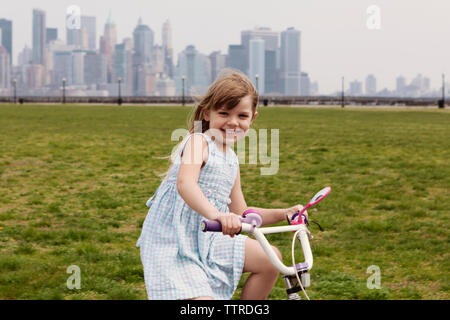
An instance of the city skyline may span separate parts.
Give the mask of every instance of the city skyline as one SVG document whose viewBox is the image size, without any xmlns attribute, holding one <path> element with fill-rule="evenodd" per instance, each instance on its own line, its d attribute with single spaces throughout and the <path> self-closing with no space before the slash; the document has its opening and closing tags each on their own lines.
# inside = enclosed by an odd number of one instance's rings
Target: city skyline
<svg viewBox="0 0 450 320">
<path fill-rule="evenodd" d="M 217 22 L 199 33 L 192 32 L 186 36 L 186 30 L 198 30 L 199 24 L 191 23 L 180 28 L 180 22 L 186 21 L 180 17 L 180 11 L 184 11 L 184 15 L 199 18 L 207 11 L 212 12 L 221 11 L 223 15 L 228 16 L 230 9 L 220 4 L 207 4 L 203 1 L 195 1 L 185 5 L 172 0 L 171 5 L 179 4 L 171 9 L 161 2 L 153 7 L 132 1 L 132 6 L 127 7 L 128 14 L 114 14 L 120 6 L 108 3 L 108 7 L 98 8 L 86 1 L 69 2 L 61 1 L 50 6 L 46 0 L 25 2 L 18 0 L 21 7 L 20 11 L 13 5 L 3 10 L 1 18 L 13 20 L 13 63 L 17 64 L 18 54 L 26 43 L 31 48 L 31 19 L 17 19 L 17 11 L 23 17 L 31 16 L 32 9 L 39 8 L 47 13 L 47 28 L 58 28 L 58 39 L 66 41 L 66 31 L 64 27 L 67 6 L 75 4 L 79 5 L 83 15 L 96 16 L 97 30 L 97 45 L 110 12 L 117 27 L 117 39 L 120 44 L 125 36 L 130 38 L 139 18 L 152 29 L 155 35 L 155 43 L 162 44 L 162 25 L 168 18 L 171 22 L 174 63 L 176 64 L 178 55 L 191 43 L 198 51 L 206 55 L 219 50 L 224 54 L 228 52 L 228 45 L 240 43 L 241 31 L 252 29 L 258 24 L 280 32 L 292 26 L 301 31 L 301 71 L 307 72 L 313 81 L 319 81 L 320 94 L 330 94 L 340 90 L 342 76 L 348 79 L 347 84 L 355 80 L 364 81 L 368 74 L 375 74 L 378 91 L 384 88 L 395 89 L 397 77 L 402 76 L 409 81 L 420 73 L 431 79 L 431 87 L 436 90 L 440 87 L 442 73 L 450 74 L 449 65 L 450 55 L 449 44 L 439 40 L 439 35 L 450 28 L 450 23 L 436 17 L 445 9 L 450 9 L 450 5 L 440 1 L 432 1 L 434 6 L 426 6 L 415 1 L 400 1 L 394 6 L 386 1 L 377 1 L 381 11 L 381 30 L 370 30 L 366 25 L 367 16 L 366 9 L 373 3 L 369 1 L 350 2 L 339 6 L 328 1 L 322 1 L 323 8 L 319 10 L 318 5 L 310 3 L 303 4 L 303 13 L 307 12 L 316 17 L 317 23 L 308 23 L 312 18 L 306 18 L 291 26 L 292 12 L 282 12 L 285 17 L 283 26 L 279 21 L 275 13 L 272 20 L 263 19 L 275 4 L 261 2 L 256 15 L 248 15 L 249 19 L 221 25 L 221 17 L 216 17 Z M 342 34 L 340 41 L 330 40 L 329 36 L 323 38 L 310 39 L 315 34 L 320 34 L 328 27 L 335 36 Z M 392 27 L 393 13 L 400 14 L 400 27 Z M 353 18 L 337 24 L 343 9 L 348 9 L 344 16 Z M 219 26 L 228 28 L 226 33 L 212 34 Z M 372 57 L 378 53 L 377 46 L 390 53 L 383 52 L 378 60 Z M 388 46 L 392 43 L 392 36 L 401 44 L 401 50 L 396 50 L 397 45 Z M 340 43 L 348 49 L 339 51 L 336 43 Z M 425 23 L 431 14 L 438 14 L 432 18 L 433 23 Z M 422 23 L 410 23 L 420 15 Z M 401 13 L 398 9 L 408 7 L 408 14 Z M 278 1 L 277 8 L 283 8 L 284 1 Z M 205 11 L 194 14 L 203 4 Z M 244 15 L 240 10 L 235 10 L 237 17 Z M 417 41 L 410 41 L 411 33 L 415 35 Z M 349 28 L 357 29 L 353 33 L 347 32 Z M 335 10 L 331 16 L 326 10 Z M 354 39 L 349 47 L 349 37 Z M 130 17 L 139 9 L 135 17 Z M 210 19 L 205 15 L 205 23 Z M 180 40 L 180 35 L 185 35 L 184 39 Z M 262 20 L 268 23 L 257 23 Z"/>
</svg>

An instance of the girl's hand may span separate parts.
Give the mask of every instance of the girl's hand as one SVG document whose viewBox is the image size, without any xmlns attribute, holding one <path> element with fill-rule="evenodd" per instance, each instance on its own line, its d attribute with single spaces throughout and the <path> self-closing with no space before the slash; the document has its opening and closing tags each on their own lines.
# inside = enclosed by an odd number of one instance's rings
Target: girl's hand
<svg viewBox="0 0 450 320">
<path fill-rule="evenodd" d="M 298 212 L 303 209 L 303 206 L 299 204 L 287 209 L 286 210 L 286 216 L 289 222 L 292 220 L 292 216 L 297 212 Z M 306 210 L 303 214 L 305 215 L 307 219 L 309 219 L 307 211 Z"/>
<path fill-rule="evenodd" d="M 229 212 L 231 213 L 219 213 L 217 220 L 221 223 L 222 227 L 222 233 L 225 235 L 229 235 L 232 237 L 241 230 L 241 223 L 240 216 L 236 214 Z"/>
</svg>

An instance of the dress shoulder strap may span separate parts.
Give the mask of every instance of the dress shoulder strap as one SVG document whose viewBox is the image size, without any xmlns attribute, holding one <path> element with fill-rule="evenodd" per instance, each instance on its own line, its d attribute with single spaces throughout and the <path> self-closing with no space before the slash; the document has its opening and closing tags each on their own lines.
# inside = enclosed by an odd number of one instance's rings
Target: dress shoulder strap
<svg viewBox="0 0 450 320">
<path fill-rule="evenodd" d="M 181 143 L 180 147 L 178 150 L 178 157 L 180 157 L 182 152 L 184 149 L 186 144 L 192 136 L 197 135 L 202 135 L 206 140 L 208 144 L 209 149 L 210 147 L 212 142 L 211 138 L 207 135 L 203 133 L 197 132 L 193 132 L 195 133 L 191 133 L 186 136 Z"/>
</svg>

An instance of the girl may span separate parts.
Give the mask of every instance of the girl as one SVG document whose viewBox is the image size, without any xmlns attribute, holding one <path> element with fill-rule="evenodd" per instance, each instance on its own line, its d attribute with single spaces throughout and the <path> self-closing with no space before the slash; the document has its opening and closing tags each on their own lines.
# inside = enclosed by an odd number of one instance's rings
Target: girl
<svg viewBox="0 0 450 320">
<path fill-rule="evenodd" d="M 243 272 L 251 273 L 242 289 L 241 299 L 266 299 L 271 291 L 278 277 L 278 271 L 270 262 L 258 242 L 243 235 L 236 235 L 242 226 L 238 216 L 248 209 L 241 187 L 238 158 L 230 146 L 238 140 L 244 137 L 257 116 L 258 94 L 249 79 L 244 75 L 236 71 L 227 71 L 214 82 L 203 99 L 196 107 L 188 135 L 180 144 L 172 158 L 173 164 L 158 189 L 144 223 L 142 233 L 136 245 L 140 248 L 148 299 L 231 299 Z M 274 209 L 254 208 L 262 214 L 264 224 L 272 224 L 290 217 L 303 206 L 298 205 L 287 209 Z M 200 226 L 203 219 L 216 220 L 222 223 L 223 233 L 202 232 Z M 277 253 L 281 259 L 279 251 L 274 248 Z"/>
</svg>

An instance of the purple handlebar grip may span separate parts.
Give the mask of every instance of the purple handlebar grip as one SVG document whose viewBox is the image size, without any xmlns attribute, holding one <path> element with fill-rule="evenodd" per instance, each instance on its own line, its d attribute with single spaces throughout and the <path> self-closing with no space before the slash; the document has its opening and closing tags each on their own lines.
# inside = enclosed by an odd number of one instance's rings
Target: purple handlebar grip
<svg viewBox="0 0 450 320">
<path fill-rule="evenodd" d="M 222 232 L 222 226 L 220 222 L 218 221 L 210 221 L 204 220 L 203 222 L 202 220 L 201 228 L 203 232 Z M 236 234 L 238 234 L 242 231 L 240 231 Z M 241 220 L 242 222 L 242 219 Z"/>
<path fill-rule="evenodd" d="M 222 227 L 220 222 L 216 221 L 210 221 L 204 220 L 203 222 L 202 220 L 202 225 L 201 227 L 203 232 L 211 231 L 212 232 L 220 232 L 222 231 Z"/>
<path fill-rule="evenodd" d="M 262 218 L 260 214 L 256 211 L 253 210 L 252 212 L 247 212 L 247 211 L 244 213 L 245 217 L 240 217 L 241 222 L 251 224 L 255 227 L 257 227 L 261 226 L 262 222 Z M 222 226 L 220 222 L 218 221 L 213 221 L 203 220 L 201 226 L 202 231 L 205 232 L 209 231 L 212 232 L 221 232 L 222 230 Z M 242 230 L 237 233 L 238 235 Z"/>
</svg>

